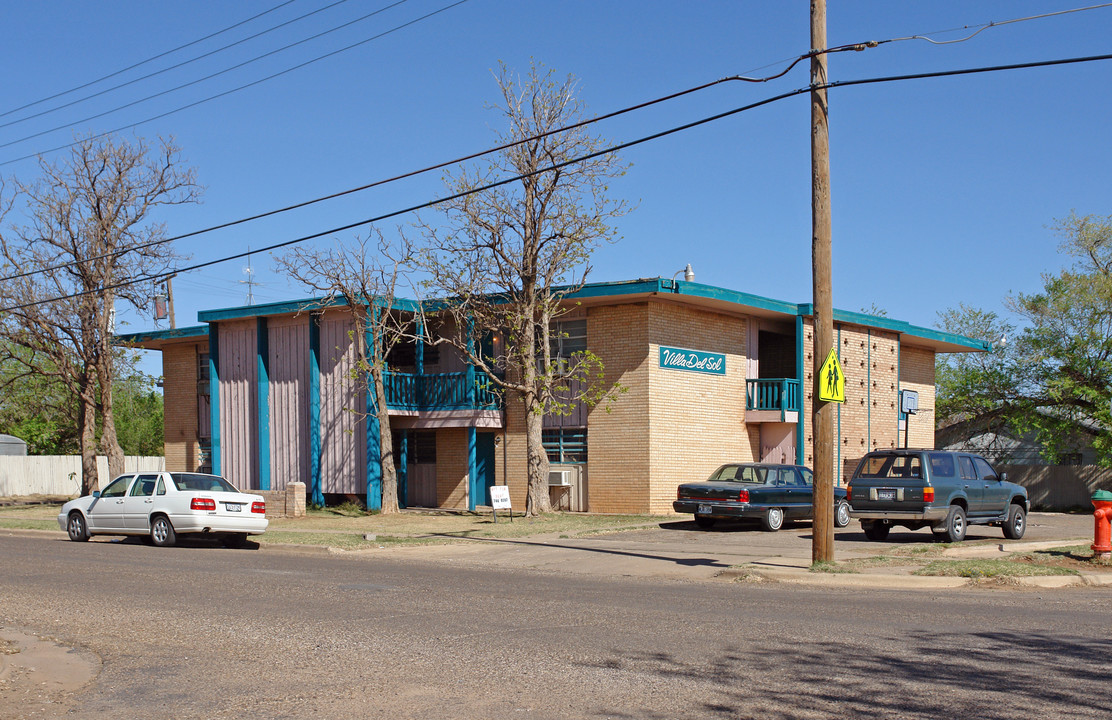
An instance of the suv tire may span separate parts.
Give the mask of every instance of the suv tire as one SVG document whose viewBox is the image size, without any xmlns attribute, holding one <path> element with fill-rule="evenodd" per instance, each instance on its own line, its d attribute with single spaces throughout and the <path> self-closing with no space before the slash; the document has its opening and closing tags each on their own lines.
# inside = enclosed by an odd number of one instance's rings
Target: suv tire
<svg viewBox="0 0 1112 720">
<path fill-rule="evenodd" d="M 1003 534 L 1008 539 L 1017 540 L 1022 538 L 1024 534 L 1026 525 L 1026 512 L 1022 506 L 1016 504 L 1012 504 L 1008 512 L 1006 521 L 1003 526 Z"/>
<path fill-rule="evenodd" d="M 880 521 L 873 521 L 861 524 L 866 538 L 873 541 L 884 541 L 889 536 L 890 526 Z"/>
<path fill-rule="evenodd" d="M 961 542 L 965 538 L 967 526 L 966 515 L 965 511 L 960 505 L 951 505 L 945 523 L 945 531 L 944 536 L 947 541 L 952 543 Z"/>
</svg>

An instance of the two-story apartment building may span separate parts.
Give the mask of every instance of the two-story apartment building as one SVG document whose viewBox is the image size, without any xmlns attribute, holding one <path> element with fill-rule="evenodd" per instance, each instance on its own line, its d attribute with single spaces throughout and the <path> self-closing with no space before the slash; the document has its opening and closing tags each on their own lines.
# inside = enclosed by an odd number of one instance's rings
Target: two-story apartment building
<svg viewBox="0 0 1112 720">
<path fill-rule="evenodd" d="M 556 507 L 592 512 L 669 513 L 678 483 L 701 479 L 727 461 L 762 461 L 812 464 L 813 308 L 698 283 L 658 278 L 587 285 L 567 297 L 570 313 L 560 318 L 561 353 L 589 349 L 603 360 L 607 379 L 628 389 L 610 407 L 579 407 L 569 416 L 545 418 L 544 439 L 551 463 L 550 490 Z M 353 376 L 355 353 L 349 313 L 341 306 L 305 311 L 318 305 L 303 301 L 199 312 L 200 326 L 120 336 L 119 341 L 163 352 L 166 460 L 168 469 L 207 469 L 224 475 L 241 488 L 282 491 L 289 482 L 305 482 L 309 496 L 366 495 L 374 508 L 380 495 L 377 433 L 363 387 Z M 398 348 L 391 357 L 386 389 L 404 505 L 463 509 L 489 504 L 488 486 L 507 483 L 515 507 L 525 507 L 525 441 L 523 408 L 516 398 L 504 399 L 453 351 L 419 342 Z M 937 353 L 987 350 L 982 342 L 882 317 L 835 310 L 835 339 L 846 380 L 845 403 L 838 406 L 836 436 L 838 482 L 868 450 L 904 445 L 934 447 L 934 358 Z M 899 391 L 917 390 L 919 412 L 909 419 L 900 414 Z"/>
</svg>

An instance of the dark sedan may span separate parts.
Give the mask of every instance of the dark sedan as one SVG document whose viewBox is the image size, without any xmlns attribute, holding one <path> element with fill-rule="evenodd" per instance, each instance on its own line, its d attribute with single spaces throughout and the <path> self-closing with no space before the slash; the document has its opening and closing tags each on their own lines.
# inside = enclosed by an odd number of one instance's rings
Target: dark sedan
<svg viewBox="0 0 1112 720">
<path fill-rule="evenodd" d="M 728 464 L 720 467 L 704 482 L 680 484 L 673 507 L 677 513 L 692 513 L 699 528 L 711 528 L 718 519 L 750 518 L 759 520 L 766 531 L 778 531 L 785 521 L 811 519 L 813 506 L 813 473 L 807 467 L 792 465 L 754 464 Z M 835 525 L 840 528 L 850 523 L 850 509 L 844 488 L 834 488 Z"/>
</svg>

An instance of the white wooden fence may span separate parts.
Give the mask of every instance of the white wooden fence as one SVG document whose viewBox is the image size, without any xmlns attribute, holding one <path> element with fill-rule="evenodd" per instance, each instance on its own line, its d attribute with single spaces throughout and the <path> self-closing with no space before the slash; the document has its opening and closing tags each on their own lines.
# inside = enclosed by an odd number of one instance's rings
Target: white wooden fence
<svg viewBox="0 0 1112 720">
<path fill-rule="evenodd" d="M 82 465 L 80 456 L 10 456 L 0 456 L 0 497 L 14 497 L 40 494 L 64 496 L 77 496 L 81 488 Z M 156 471 L 165 469 L 164 457 L 125 456 L 125 471 Z M 98 478 L 101 488 L 111 480 L 106 456 L 97 456 Z"/>
</svg>

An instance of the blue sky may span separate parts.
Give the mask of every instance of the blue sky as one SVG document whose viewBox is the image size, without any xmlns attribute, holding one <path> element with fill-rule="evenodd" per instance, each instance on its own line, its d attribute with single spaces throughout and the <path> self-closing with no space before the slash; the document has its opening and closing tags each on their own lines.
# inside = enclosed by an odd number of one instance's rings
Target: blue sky
<svg viewBox="0 0 1112 720">
<path fill-rule="evenodd" d="M 169 234 L 180 234 L 363 184 L 483 149 L 493 144 L 498 93 L 491 71 L 501 61 L 524 71 L 532 58 L 579 79 L 580 95 L 591 114 L 600 114 L 729 75 L 774 73 L 808 49 L 808 1 L 468 0 L 443 12 L 271 80 L 121 132 L 125 135 L 173 135 L 206 188 L 203 204 L 162 212 Z M 1110 214 L 1112 60 L 1079 65 L 833 89 L 830 104 L 835 307 L 851 310 L 882 307 L 894 318 L 933 327 L 938 311 L 961 303 L 1000 311 L 1007 294 L 1038 291 L 1042 275 L 1066 264 L 1050 225 L 1070 212 Z M 793 302 L 811 301 L 809 103 L 806 94 L 633 148 L 622 154 L 632 168 L 611 190 L 638 207 L 616 223 L 622 239 L 595 254 L 593 282 L 672 275 L 691 262 L 698 281 Z M 275 8 L 282 0 L 159 3 L 125 0 L 91 3 L 46 0 L 6 4 L 0 60 L 6 69 L 0 113 L 66 90 Z M 191 87 L 91 120 L 84 119 L 217 71 L 389 6 L 390 0 L 350 0 L 222 53 L 72 106 L 0 129 L 0 174 L 30 179 L 37 173 L 34 161 L 17 158 L 58 147 L 80 133 L 117 129 L 223 92 L 370 38 L 450 5 L 453 0 L 409 0 L 341 30 Z M 829 58 L 832 81 L 1102 54 L 1112 51 L 1112 7 L 989 28 L 967 41 L 942 46 L 911 39 Z M 828 12 L 829 45 L 930 34 L 937 42 L 965 37 L 980 25 L 1083 6 L 1059 0 L 895 2 L 832 0 Z M 439 172 L 431 175 L 178 243 L 197 262 L 339 226 L 432 199 L 442 188 Z M 602 137 L 620 143 L 808 85 L 807 62 L 782 78 L 765 84 L 731 83 L 594 126 Z M 198 310 L 247 304 L 245 261 L 237 260 L 174 280 L 178 325 L 195 324 Z M 36 112 L 190 58 L 329 4 L 330 0 L 296 0 L 251 23 L 82 91 L 32 108 Z M 292 299 L 303 293 L 274 272 L 267 254 L 252 257 L 255 302 Z M 151 318 L 121 312 L 125 332 L 157 327 Z M 11 123 L 32 109 L 0 118 Z"/>
</svg>

